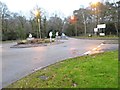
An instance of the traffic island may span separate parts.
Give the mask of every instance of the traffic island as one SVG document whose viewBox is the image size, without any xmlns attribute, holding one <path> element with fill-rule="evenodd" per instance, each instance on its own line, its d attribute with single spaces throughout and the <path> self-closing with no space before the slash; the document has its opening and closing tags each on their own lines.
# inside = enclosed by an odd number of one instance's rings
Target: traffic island
<svg viewBox="0 0 120 90">
<path fill-rule="evenodd" d="M 48 39 L 35 39 L 31 40 L 23 40 L 16 42 L 18 43 L 14 45 L 9 48 L 23 48 L 36 47 L 43 46 L 54 45 L 63 43 L 64 42 L 58 41 L 57 42 L 53 39 L 50 43 L 50 40 Z"/>
</svg>

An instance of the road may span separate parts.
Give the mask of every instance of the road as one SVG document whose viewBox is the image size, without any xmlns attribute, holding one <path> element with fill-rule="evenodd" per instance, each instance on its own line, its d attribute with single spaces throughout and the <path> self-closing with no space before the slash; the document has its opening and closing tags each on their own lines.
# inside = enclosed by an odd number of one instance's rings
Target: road
<svg viewBox="0 0 120 90">
<path fill-rule="evenodd" d="M 0 46 L 0 52 L 2 52 L 2 87 L 4 87 L 29 74 L 37 70 L 54 63 L 65 59 L 84 55 L 84 53 L 90 50 L 91 50 L 101 44 L 104 40 L 89 40 L 79 39 L 69 38 L 68 40 L 64 40 L 63 39 L 64 43 L 55 45 L 51 45 L 38 47 L 24 48 L 9 48 L 16 43 L 11 43 L 3 44 L 1 48 Z M 111 50 L 118 49 L 118 45 L 116 44 L 112 45 L 103 45 L 100 47 L 102 51 L 103 50 Z"/>
</svg>

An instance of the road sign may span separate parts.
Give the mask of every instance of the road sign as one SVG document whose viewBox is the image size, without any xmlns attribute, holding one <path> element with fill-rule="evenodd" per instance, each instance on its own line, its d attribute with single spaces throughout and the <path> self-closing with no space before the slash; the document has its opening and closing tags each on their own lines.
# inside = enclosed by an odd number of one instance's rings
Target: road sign
<svg viewBox="0 0 120 90">
<path fill-rule="evenodd" d="M 58 36 L 58 32 L 56 32 L 56 36 Z"/>
<path fill-rule="evenodd" d="M 94 32 L 98 32 L 98 28 L 94 28 Z"/>
<path fill-rule="evenodd" d="M 106 24 L 99 24 L 98 23 L 97 28 L 106 28 Z"/>
<path fill-rule="evenodd" d="M 29 37 L 30 38 L 32 38 L 32 34 L 30 32 Z"/>
<path fill-rule="evenodd" d="M 49 36 L 52 37 L 52 32 L 51 33 L 50 31 Z"/>
<path fill-rule="evenodd" d="M 52 41 L 52 32 L 49 33 L 50 39 L 50 44 Z"/>
</svg>

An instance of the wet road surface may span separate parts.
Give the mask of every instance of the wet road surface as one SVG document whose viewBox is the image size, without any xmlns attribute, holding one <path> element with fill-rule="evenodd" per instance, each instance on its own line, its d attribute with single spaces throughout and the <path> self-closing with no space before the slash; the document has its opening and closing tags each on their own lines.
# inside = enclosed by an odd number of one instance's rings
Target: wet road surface
<svg viewBox="0 0 120 90">
<path fill-rule="evenodd" d="M 65 59 L 84 55 L 84 53 L 90 50 L 91 50 L 96 47 L 104 41 L 105 40 L 90 40 L 76 39 L 70 38 L 67 40 L 62 40 L 65 42 L 60 44 L 55 45 L 51 45 L 39 47 L 23 48 L 9 48 L 16 43 L 11 43 L 3 44 L 2 48 L 1 46 L 0 49 L 1 49 L 0 52 L 2 52 L 2 83 L 3 87 L 4 87 L 17 80 L 41 68 L 49 65 L 54 63 Z M 106 44 L 101 47 L 101 50 L 105 50 L 103 51 L 109 50 L 113 50 L 118 49 L 118 45 L 116 44 L 112 45 L 110 44 Z"/>
</svg>

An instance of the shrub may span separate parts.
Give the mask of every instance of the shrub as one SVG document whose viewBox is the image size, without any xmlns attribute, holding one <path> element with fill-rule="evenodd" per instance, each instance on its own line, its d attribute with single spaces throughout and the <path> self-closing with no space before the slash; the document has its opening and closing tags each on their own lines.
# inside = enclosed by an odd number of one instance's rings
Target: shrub
<svg viewBox="0 0 120 90">
<path fill-rule="evenodd" d="M 28 43 L 27 40 L 24 40 L 17 42 L 17 44 L 27 44 Z"/>
<path fill-rule="evenodd" d="M 39 44 L 46 43 L 50 43 L 50 40 L 48 39 L 40 39 L 42 40 L 38 39 L 33 39 L 35 40 L 23 40 L 18 42 L 17 44 Z M 54 42 L 54 40 L 51 41 Z"/>
</svg>

